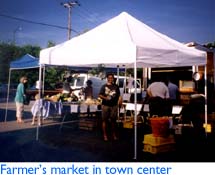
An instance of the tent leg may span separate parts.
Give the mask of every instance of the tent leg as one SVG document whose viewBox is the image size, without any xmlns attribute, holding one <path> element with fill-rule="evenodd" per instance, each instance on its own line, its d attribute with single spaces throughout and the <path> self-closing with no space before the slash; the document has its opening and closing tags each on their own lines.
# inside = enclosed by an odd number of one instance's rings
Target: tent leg
<svg viewBox="0 0 215 175">
<path fill-rule="evenodd" d="M 41 86 L 42 82 L 41 84 L 42 74 L 42 65 L 40 65 L 39 70 L 39 99 L 41 99 L 41 89 L 42 87 Z M 39 127 L 39 122 L 41 118 L 41 115 L 39 115 L 37 124 L 36 133 L 36 140 L 40 139 L 39 138 L 39 129 L 40 125 Z M 41 109 L 37 109 L 38 111 L 41 110 L 42 113 L 42 107 Z M 41 108 L 39 106 L 41 105 L 38 105 L 38 108 Z"/>
<path fill-rule="evenodd" d="M 207 111 L 207 66 L 205 65 L 204 73 L 205 85 L 205 90 L 204 88 L 205 94 L 205 134 L 207 138 L 207 125 L 208 123 L 207 118 L 208 120 Z"/>
<path fill-rule="evenodd" d="M 137 64 L 135 59 L 134 68 L 134 83 L 135 81 L 134 86 L 135 89 L 134 96 L 135 112 L 134 119 L 134 158 L 136 161 L 137 157 L 137 82 L 136 84 L 137 78 Z"/>
<path fill-rule="evenodd" d="M 11 73 L 11 69 L 9 69 L 9 74 L 8 85 L 7 94 L 6 103 L 5 116 L 5 120 L 4 120 L 6 123 L 7 119 L 8 105 L 9 96 L 10 92 L 10 85 Z"/>
<path fill-rule="evenodd" d="M 118 84 L 117 85 L 119 86 L 119 65 L 117 65 L 117 82 Z M 120 109 L 118 107 L 117 114 L 117 120 L 118 122 L 120 118 L 119 114 L 120 116 Z M 120 95 L 121 95 L 121 94 L 120 93 Z"/>
</svg>

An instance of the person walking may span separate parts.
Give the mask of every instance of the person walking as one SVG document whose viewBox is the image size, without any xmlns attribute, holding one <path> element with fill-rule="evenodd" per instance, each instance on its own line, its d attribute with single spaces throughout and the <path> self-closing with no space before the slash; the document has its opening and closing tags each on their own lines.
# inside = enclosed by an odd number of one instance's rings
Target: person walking
<svg viewBox="0 0 215 175">
<path fill-rule="evenodd" d="M 20 82 L 17 87 L 15 99 L 16 107 L 16 115 L 17 121 L 18 123 L 22 123 L 23 121 L 24 104 L 24 101 L 26 97 L 26 88 L 27 78 L 28 77 L 24 76 L 20 78 Z"/>
<path fill-rule="evenodd" d="M 107 127 L 108 123 L 109 122 L 110 122 L 111 130 L 111 132 L 113 140 L 117 140 L 118 139 L 116 133 L 116 122 L 118 111 L 118 103 L 120 95 L 120 93 L 119 86 L 114 83 L 114 74 L 110 73 L 106 75 L 107 79 L 107 83 L 102 86 L 100 90 L 99 96 L 102 100 L 102 125 L 103 135 L 104 141 L 108 141 Z"/>
</svg>

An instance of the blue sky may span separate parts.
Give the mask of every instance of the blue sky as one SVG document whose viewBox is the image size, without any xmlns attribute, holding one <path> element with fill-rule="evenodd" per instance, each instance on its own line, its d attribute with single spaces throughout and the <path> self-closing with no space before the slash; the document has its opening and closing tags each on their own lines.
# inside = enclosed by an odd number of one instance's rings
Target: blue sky
<svg viewBox="0 0 215 175">
<path fill-rule="evenodd" d="M 215 0 L 105 0 L 78 0 L 80 6 L 77 5 L 72 8 L 72 16 L 71 20 L 72 28 L 72 37 L 76 36 L 84 31 L 89 30 L 116 16 L 124 11 L 156 30 L 180 42 L 186 43 L 189 42 L 196 42 L 200 44 L 204 44 L 215 41 Z M 0 11 L 0 41 L 9 42 L 14 42 L 14 38 L 17 45 L 23 45 L 28 44 L 37 45 L 45 49 L 49 40 L 57 44 L 58 44 L 67 40 L 67 32 L 66 28 L 68 23 L 68 9 L 63 7 L 60 3 L 68 2 L 61 0 L 1 0 Z M 61 26 L 65 29 L 52 27 L 45 25 L 33 24 L 36 23 L 40 23 Z M 29 22 L 13 19 L 15 18 L 27 20 Z"/>
</svg>

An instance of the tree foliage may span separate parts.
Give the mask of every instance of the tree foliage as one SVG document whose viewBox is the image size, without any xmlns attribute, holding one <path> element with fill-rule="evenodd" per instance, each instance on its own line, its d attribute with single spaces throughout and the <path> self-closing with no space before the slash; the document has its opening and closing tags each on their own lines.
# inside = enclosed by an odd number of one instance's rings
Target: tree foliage
<svg viewBox="0 0 215 175">
<path fill-rule="evenodd" d="M 8 43 L 0 42 L 0 83 L 8 83 L 9 69 L 10 62 L 15 60 L 21 57 L 26 54 L 29 54 L 36 57 L 39 57 L 39 53 L 41 49 L 39 46 L 26 45 L 24 46 L 18 46 L 13 43 Z M 33 86 L 38 79 L 39 75 L 39 70 L 40 69 L 36 68 L 35 69 L 13 70 L 12 74 L 11 75 L 11 82 L 14 83 L 18 83 L 19 81 L 19 77 L 25 75 L 29 78 L 29 86 Z M 57 82 L 62 80 L 62 76 L 67 68 L 60 67 L 62 68 L 56 67 L 46 67 L 45 78 L 45 83 L 47 83 L 51 85 L 53 85 Z M 93 68 L 88 72 L 90 73 L 95 75 L 95 74 L 103 76 L 105 68 L 103 64 L 99 64 L 97 68 Z M 204 46 L 208 48 L 213 49 L 215 48 L 215 40 L 212 44 L 212 42 L 204 45 Z M 49 41 L 48 40 L 47 47 L 50 47 L 55 46 L 55 42 Z M 133 77 L 133 70 L 131 69 L 127 69 L 127 75 L 132 75 Z M 138 68 L 138 76 L 140 75 L 141 78 L 141 72 Z"/>
<path fill-rule="evenodd" d="M 38 56 L 40 49 L 40 47 L 27 45 L 22 47 L 18 46 L 17 46 L 13 44 L 3 43 L 4 42 L 0 43 L 0 78 L 0 82 L 2 83 L 6 83 L 8 80 L 8 76 L 9 72 L 10 62 L 15 60 L 28 53 L 36 57 Z M 17 79 L 17 75 L 14 75 L 12 78 L 13 81 L 16 82 L 15 79 L 16 77 Z M 21 71 L 20 74 L 22 74 Z"/>
<path fill-rule="evenodd" d="M 38 58 L 39 58 L 39 54 L 41 49 L 39 46 L 26 45 L 21 47 L 14 44 L 10 44 L 2 42 L 1 44 L 0 42 L 0 83 L 8 83 L 9 70 L 10 66 L 10 62 L 18 59 L 24 55 L 29 54 Z M 28 87 L 29 87 L 33 86 L 38 79 L 39 77 L 39 69 L 37 68 L 33 68 L 33 69 L 13 70 L 11 74 L 11 80 L 10 78 L 11 83 L 19 83 L 19 78 L 24 75 L 28 77 Z M 57 81 L 61 80 L 62 75 L 64 72 L 64 70 L 54 67 L 46 67 L 45 70 L 45 83 L 47 83 L 51 85 L 54 85 Z M 51 41 L 49 41 L 47 45 L 47 47 L 51 47 L 55 45 L 55 43 Z"/>
<path fill-rule="evenodd" d="M 1 44 L 0 42 L 0 82 L 3 83 L 7 83 L 9 74 L 10 62 L 16 60 L 26 54 L 30 54 L 33 56 L 38 57 L 41 49 L 39 46 L 26 45 L 21 47 L 14 44 L 10 44 L 2 42 Z M 19 77 L 25 75 L 27 75 L 29 78 L 29 84 L 33 84 L 33 80 L 37 77 L 38 80 L 38 69 L 27 69 L 25 70 L 13 70 L 13 71 L 11 75 L 11 82 L 16 83 L 20 82 L 19 81 Z"/>
<path fill-rule="evenodd" d="M 209 43 L 205 45 L 204 46 L 210 49 L 215 49 L 215 40 L 213 43 Z"/>
</svg>

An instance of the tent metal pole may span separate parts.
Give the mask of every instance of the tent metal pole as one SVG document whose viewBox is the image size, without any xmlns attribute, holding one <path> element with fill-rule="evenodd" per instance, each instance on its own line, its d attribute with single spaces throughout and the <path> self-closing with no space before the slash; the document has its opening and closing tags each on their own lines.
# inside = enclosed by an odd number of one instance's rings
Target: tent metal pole
<svg viewBox="0 0 215 175">
<path fill-rule="evenodd" d="M 208 120 L 207 122 L 208 117 L 207 112 L 207 65 L 205 65 L 204 68 L 204 73 L 205 85 L 204 89 L 205 93 L 205 134 L 207 138 L 207 126 Z"/>
<path fill-rule="evenodd" d="M 119 65 L 117 65 L 117 84 L 119 87 Z M 117 118 L 118 122 L 120 118 L 119 114 L 120 116 L 120 109 L 118 107 L 117 114 Z M 120 95 L 121 95 L 121 94 L 120 93 Z"/>
<path fill-rule="evenodd" d="M 44 94 L 44 90 L 45 82 L 45 66 L 43 66 L 43 72 L 42 76 L 43 74 L 42 85 L 42 94 Z"/>
<path fill-rule="evenodd" d="M 137 82 L 136 84 L 137 80 L 137 65 L 136 60 L 135 58 L 134 67 L 134 89 L 135 87 L 134 96 L 135 111 L 134 120 L 134 158 L 136 161 L 137 157 Z"/>
<path fill-rule="evenodd" d="M 124 65 L 125 69 L 125 73 L 124 71 L 125 75 L 125 83 L 123 83 L 123 92 L 124 94 L 128 92 L 126 92 L 127 78 L 127 73 L 126 75 L 127 70 L 126 65 Z"/>
<path fill-rule="evenodd" d="M 41 81 L 42 77 L 42 66 L 40 63 L 39 72 L 39 98 L 40 100 L 42 96 L 41 95 L 41 91 L 42 85 Z M 36 140 L 40 139 L 39 138 L 39 127 L 40 127 L 39 123 L 41 119 L 41 115 L 38 116 L 36 131 Z M 41 110 L 42 113 L 42 107 L 41 109 L 37 109 L 39 112 Z M 41 105 L 38 105 L 38 108 L 41 108 L 39 106 Z M 41 112 L 40 114 L 42 114 Z"/>
<path fill-rule="evenodd" d="M 9 74 L 8 85 L 7 92 L 7 96 L 6 101 L 7 99 L 6 103 L 5 116 L 5 120 L 4 120 L 6 123 L 7 119 L 8 105 L 9 96 L 10 92 L 10 85 L 11 73 L 11 69 L 9 69 Z"/>
<path fill-rule="evenodd" d="M 117 65 L 117 84 L 119 87 L 119 65 Z"/>
</svg>

